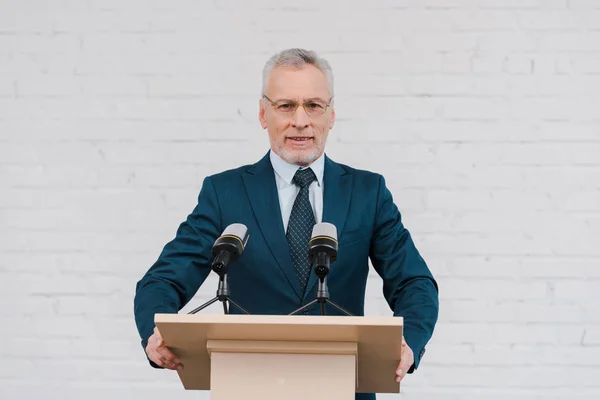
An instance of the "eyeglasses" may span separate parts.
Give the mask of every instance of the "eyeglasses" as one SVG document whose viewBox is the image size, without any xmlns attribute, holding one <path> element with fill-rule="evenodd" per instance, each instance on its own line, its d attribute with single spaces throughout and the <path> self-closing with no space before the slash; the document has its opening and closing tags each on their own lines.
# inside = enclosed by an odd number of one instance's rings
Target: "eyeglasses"
<svg viewBox="0 0 600 400">
<path fill-rule="evenodd" d="M 312 100 L 307 101 L 302 103 L 298 103 L 288 100 L 282 100 L 275 102 L 271 100 L 265 95 L 262 96 L 272 105 L 277 113 L 290 116 L 294 114 L 300 105 L 302 105 L 306 113 L 311 116 L 321 115 L 325 113 L 328 107 L 330 107 L 331 102 L 332 98 L 327 102 L 318 99 Z"/>
</svg>

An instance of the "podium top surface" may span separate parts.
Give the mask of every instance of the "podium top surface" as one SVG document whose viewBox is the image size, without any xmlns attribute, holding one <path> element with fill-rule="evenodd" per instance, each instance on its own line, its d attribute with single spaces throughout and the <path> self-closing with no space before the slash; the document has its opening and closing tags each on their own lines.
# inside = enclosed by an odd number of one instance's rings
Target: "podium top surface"
<svg viewBox="0 0 600 400">
<path fill-rule="evenodd" d="M 215 314 L 155 314 L 155 322 L 168 323 L 182 323 L 187 324 L 191 323 L 212 324 L 235 324 L 252 325 L 256 324 L 277 325 L 293 325 L 346 326 L 350 325 L 357 326 L 403 326 L 403 317 L 380 317 L 358 316 L 337 316 L 273 315 Z"/>
<path fill-rule="evenodd" d="M 402 339 L 403 317 L 324 316 L 253 315 L 181 314 L 155 314 L 155 322 L 165 343 L 182 361 L 185 370 L 177 372 L 186 390 L 210 390 L 210 358 L 207 348 L 207 340 L 281 341 L 296 342 L 333 342 L 358 343 L 358 392 L 399 393 L 399 384 L 395 382 L 395 371 L 400 360 Z"/>
</svg>

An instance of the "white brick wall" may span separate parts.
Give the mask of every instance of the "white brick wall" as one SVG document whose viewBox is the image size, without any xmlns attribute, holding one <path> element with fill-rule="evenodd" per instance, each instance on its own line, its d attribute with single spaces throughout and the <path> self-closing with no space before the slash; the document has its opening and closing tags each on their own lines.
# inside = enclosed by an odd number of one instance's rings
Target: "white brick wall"
<svg viewBox="0 0 600 400">
<path fill-rule="evenodd" d="M 336 78 L 338 120 L 327 149 L 334 160 L 384 173 L 420 249 L 441 285 L 440 320 L 419 373 L 406 378 L 401 399 L 600 399 L 600 40 L 600 2 L 595 0 L 484 0 L 290 1 L 97 0 L 0 0 L 0 399 L 209 398 L 202 394 L 183 391 L 175 373 L 151 369 L 144 360 L 131 313 L 134 286 L 193 206 L 204 175 L 257 160 L 267 151 L 268 141 L 256 118 L 262 66 L 269 55 L 283 48 L 299 46 L 318 50 L 332 62 Z M 381 298 L 379 277 L 372 276 L 368 288 L 368 314 L 389 314 Z M 193 302 L 195 306 L 213 294 L 214 278 L 210 279 Z"/>
</svg>

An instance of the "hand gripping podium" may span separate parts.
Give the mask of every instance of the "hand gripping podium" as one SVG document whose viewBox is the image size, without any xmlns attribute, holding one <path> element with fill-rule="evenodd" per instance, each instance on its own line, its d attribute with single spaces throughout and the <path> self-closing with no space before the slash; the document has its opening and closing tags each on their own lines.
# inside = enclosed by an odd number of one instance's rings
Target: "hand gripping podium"
<svg viewBox="0 0 600 400">
<path fill-rule="evenodd" d="M 402 317 L 388 317 L 257 315 L 155 314 L 155 322 L 166 344 L 181 360 L 185 370 L 177 372 L 186 390 L 211 390 L 211 400 L 254 399 L 296 400 L 301 399 L 322 400 L 354 399 L 354 392 L 399 393 L 399 385 L 395 380 L 395 372 L 400 360 L 401 352 L 403 321 Z"/>
</svg>

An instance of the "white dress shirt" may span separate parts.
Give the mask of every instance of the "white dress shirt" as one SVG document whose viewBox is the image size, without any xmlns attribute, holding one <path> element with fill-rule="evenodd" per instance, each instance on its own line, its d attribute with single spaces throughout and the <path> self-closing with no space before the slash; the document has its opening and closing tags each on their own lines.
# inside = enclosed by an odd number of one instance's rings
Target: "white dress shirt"
<svg viewBox="0 0 600 400">
<path fill-rule="evenodd" d="M 274 170 L 282 218 L 283 220 L 284 231 L 287 232 L 287 227 L 290 216 L 295 200 L 300 188 L 293 183 L 292 180 L 297 170 L 307 168 L 287 163 L 281 157 L 271 150 L 270 153 L 270 160 Z M 316 223 L 320 223 L 322 219 L 323 201 L 324 154 L 323 154 L 309 166 L 313 171 L 317 180 L 312 182 L 309 187 L 309 198 L 314 214 Z"/>
</svg>

